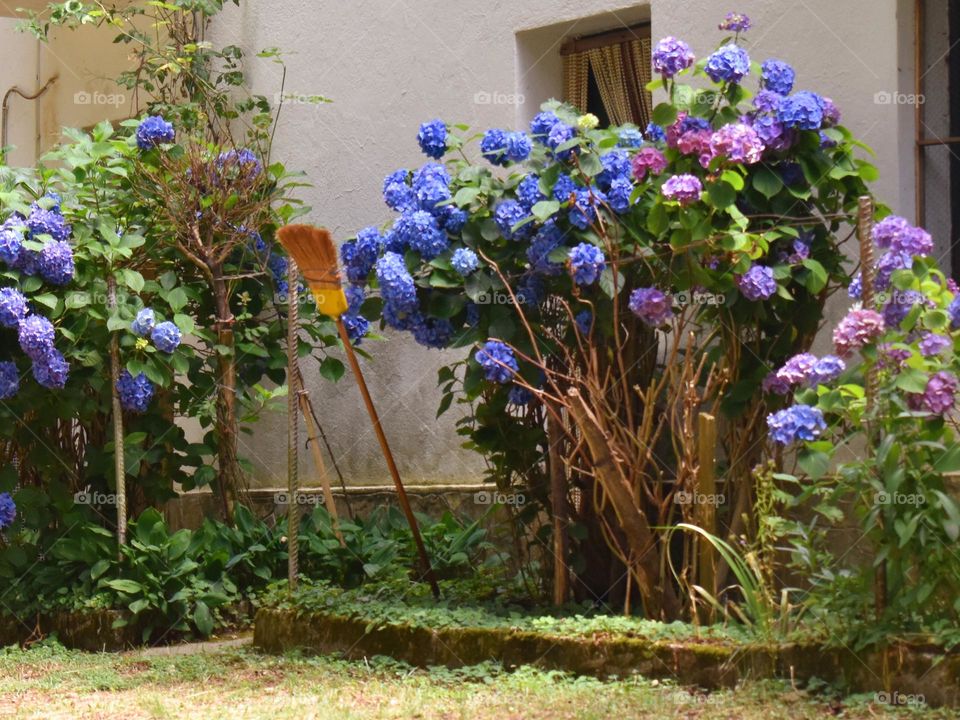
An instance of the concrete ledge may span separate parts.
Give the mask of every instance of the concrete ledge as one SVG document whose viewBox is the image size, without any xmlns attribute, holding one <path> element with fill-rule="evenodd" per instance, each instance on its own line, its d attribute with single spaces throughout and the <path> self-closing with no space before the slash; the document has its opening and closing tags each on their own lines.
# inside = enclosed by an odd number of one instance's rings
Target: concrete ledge
<svg viewBox="0 0 960 720">
<path fill-rule="evenodd" d="M 921 696 L 928 706 L 960 706 L 960 654 L 945 655 L 900 645 L 884 653 L 872 652 L 857 656 L 847 649 L 821 648 L 810 645 L 742 645 L 713 641 L 671 642 L 603 634 L 582 637 L 549 635 L 501 627 L 431 628 L 407 624 L 370 625 L 365 619 L 325 613 L 303 613 L 293 610 L 261 609 L 255 619 L 254 646 L 270 653 L 280 653 L 296 649 L 322 653 L 339 653 L 352 660 L 383 654 L 419 667 L 437 666 L 460 667 L 495 660 L 509 669 L 523 664 L 599 677 L 638 675 L 650 678 L 670 678 L 682 684 L 710 689 L 735 687 L 741 680 L 778 677 L 804 682 L 815 677 L 833 681 L 841 678 L 852 691 Z"/>
<path fill-rule="evenodd" d="M 100 609 L 80 612 L 64 612 L 23 621 L 9 617 L 0 617 L 0 647 L 20 644 L 54 634 L 65 647 L 92 652 L 115 652 L 135 647 L 142 644 L 142 625 L 134 620 L 120 628 L 112 627 L 115 621 L 127 615 L 123 611 Z"/>
</svg>

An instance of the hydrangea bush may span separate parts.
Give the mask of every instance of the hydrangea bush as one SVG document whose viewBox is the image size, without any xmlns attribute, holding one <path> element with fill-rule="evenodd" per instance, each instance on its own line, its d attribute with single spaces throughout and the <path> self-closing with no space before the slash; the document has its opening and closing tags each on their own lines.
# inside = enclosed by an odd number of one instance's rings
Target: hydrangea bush
<svg viewBox="0 0 960 720">
<path fill-rule="evenodd" d="M 452 403 L 457 387 L 473 410 L 462 431 L 491 458 L 498 483 L 528 482 L 531 496 L 544 499 L 545 409 L 558 402 L 590 362 L 613 387 L 602 409 L 637 432 L 643 415 L 667 406 L 679 390 L 663 364 L 691 331 L 694 339 L 687 351 L 706 357 L 717 381 L 695 401 L 707 410 L 717 404 L 730 419 L 725 440 L 735 511 L 728 519 L 734 530 L 749 507 L 749 471 L 757 461 L 767 403 L 780 401 L 762 382 L 784 359 L 807 349 L 817 329 L 824 299 L 847 279 L 843 269 L 842 234 L 876 169 L 857 155 L 857 145 L 830 99 L 795 86 L 796 72 L 780 59 L 755 65 L 738 39 L 750 26 L 747 18 L 733 15 L 720 26 L 736 34 L 699 62 L 688 44 L 669 36 L 654 46 L 652 90 L 665 95 L 648 127 L 597 128 L 595 118 L 551 101 L 523 131 L 494 128 L 473 136 L 467 128 L 431 120 L 420 127 L 419 142 L 430 163 L 390 173 L 383 185 L 384 202 L 398 215 L 385 225 L 367 227 L 341 249 L 352 291 L 373 297 L 362 309 L 429 348 L 480 348 L 440 374 L 445 393 L 442 411 Z M 684 463 L 669 450 L 652 453 L 638 445 L 671 444 L 684 434 L 677 418 L 661 412 L 640 442 L 627 449 L 629 482 L 668 510 L 671 486 L 663 480 Z M 590 480 L 575 473 L 574 482 L 591 494 Z M 581 455 L 573 465 L 590 468 L 590 457 Z M 666 517 L 652 511 L 650 522 L 662 525 Z M 657 386 L 648 396 L 629 389 Z M 695 385 L 706 388 L 704 375 L 694 375 Z"/>
<path fill-rule="evenodd" d="M 929 233 L 892 214 L 874 225 L 873 242 L 882 252 L 873 270 L 875 297 L 867 304 L 859 275 L 850 290 L 857 302 L 832 330 L 835 356 L 796 355 L 773 375 L 778 392 L 792 395 L 795 403 L 767 418 L 772 442 L 799 450 L 800 463 L 807 474 L 800 483 L 799 503 L 812 499 L 829 524 L 844 519 L 838 508 L 853 507 L 874 562 L 814 553 L 808 544 L 817 538 L 816 522 L 797 533 L 798 559 L 817 559 L 803 568 L 817 581 L 811 603 L 840 637 L 852 633 L 860 643 L 878 641 L 888 631 L 937 633 L 955 643 L 960 610 L 960 557 L 955 553 L 960 534 L 960 513 L 953 476 L 960 468 L 956 406 L 960 357 L 956 352 L 960 318 L 960 293 L 955 283 L 938 270 Z"/>
</svg>

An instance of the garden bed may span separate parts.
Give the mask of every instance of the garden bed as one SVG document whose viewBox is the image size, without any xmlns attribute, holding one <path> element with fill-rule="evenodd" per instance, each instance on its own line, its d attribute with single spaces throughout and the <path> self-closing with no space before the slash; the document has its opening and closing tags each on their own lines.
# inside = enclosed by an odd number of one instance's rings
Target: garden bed
<svg viewBox="0 0 960 720">
<path fill-rule="evenodd" d="M 0 617 L 0 646 L 22 645 L 32 640 L 38 640 L 54 634 L 66 648 L 95 652 L 117 652 L 142 644 L 142 625 L 134 620 L 129 619 L 128 613 L 110 609 L 95 609 L 91 610 L 53 613 L 25 620 L 9 617 Z M 128 617 L 128 624 L 116 628 L 113 623 L 124 617 Z"/>
<path fill-rule="evenodd" d="M 297 649 L 323 653 L 337 653 L 351 659 L 387 656 L 421 667 L 443 666 L 457 668 L 495 660 L 508 669 L 526 665 L 604 678 L 640 675 L 649 678 L 668 678 L 682 684 L 710 689 L 730 688 L 747 679 L 786 678 L 802 683 L 817 678 L 844 685 L 849 691 L 898 693 L 897 697 L 922 696 L 930 706 L 960 706 L 960 656 L 934 653 L 928 648 L 899 645 L 883 653 L 875 651 L 857 655 L 847 648 L 826 648 L 806 643 L 772 644 L 741 642 L 709 633 L 698 637 L 693 627 L 685 637 L 670 625 L 662 625 L 663 633 L 651 628 L 649 633 L 590 631 L 588 620 L 585 631 L 562 631 L 562 626 L 550 618 L 542 631 L 523 619 L 512 626 L 492 615 L 488 624 L 469 626 L 454 624 L 435 626 L 415 620 L 391 621 L 356 614 L 280 607 L 261 609 L 256 616 L 254 645 L 273 654 Z"/>
</svg>

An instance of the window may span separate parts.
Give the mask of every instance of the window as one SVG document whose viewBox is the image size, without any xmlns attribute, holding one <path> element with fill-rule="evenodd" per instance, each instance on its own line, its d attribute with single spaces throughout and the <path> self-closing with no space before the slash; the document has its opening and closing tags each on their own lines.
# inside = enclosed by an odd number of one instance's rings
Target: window
<svg viewBox="0 0 960 720">
<path fill-rule="evenodd" d="M 649 23 L 623 29 L 570 40 L 561 47 L 564 75 L 564 99 L 582 111 L 595 114 L 603 124 L 619 124 L 633 123 L 642 128 L 650 121 L 652 110 L 652 98 L 645 85 L 651 81 L 651 37 Z"/>
</svg>

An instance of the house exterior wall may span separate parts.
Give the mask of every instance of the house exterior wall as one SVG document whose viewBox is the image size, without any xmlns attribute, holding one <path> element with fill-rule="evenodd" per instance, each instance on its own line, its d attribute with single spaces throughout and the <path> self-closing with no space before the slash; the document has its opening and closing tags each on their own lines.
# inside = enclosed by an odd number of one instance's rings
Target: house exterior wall
<svg viewBox="0 0 960 720">
<path fill-rule="evenodd" d="M 284 110 L 275 145 L 275 158 L 307 172 L 313 185 L 301 194 L 313 210 L 308 220 L 328 226 L 340 242 L 367 224 L 381 224 L 392 216 L 379 197 L 382 177 L 399 167 L 412 167 L 424 161 L 415 140 L 418 123 L 436 117 L 475 128 L 525 126 L 541 102 L 561 93 L 560 43 L 566 37 L 619 28 L 650 18 L 654 40 L 671 33 L 689 41 L 700 57 L 710 52 L 722 35 L 716 28 L 728 4 L 705 0 L 652 0 L 647 4 L 631 4 L 622 0 L 550 0 L 494 1 L 479 5 L 432 0 L 343 3 L 326 0 L 288 0 L 282 3 L 247 2 L 225 11 L 214 30 L 219 43 L 237 43 L 250 53 L 274 45 L 285 51 L 288 94 L 329 96 L 334 102 L 326 105 L 290 104 Z M 911 116 L 881 96 L 900 91 L 898 0 L 799 0 L 741 0 L 734 9 L 749 14 L 754 24 L 746 43 L 755 61 L 777 56 L 795 64 L 799 89 L 813 89 L 833 98 L 844 113 L 844 122 L 877 151 L 881 177 L 875 186 L 876 196 L 903 212 L 912 212 L 912 189 L 903 185 L 900 145 L 912 139 Z M 437 422 L 436 368 L 463 355 L 426 350 L 388 330 L 388 341 L 365 343 L 373 358 L 363 364 L 407 482 L 475 481 L 484 469 L 477 458 L 461 448 L 449 414 Z M 307 384 L 348 481 L 367 485 L 389 481 L 353 381 L 348 375 L 337 386 L 320 380 L 314 367 L 305 368 Z M 285 484 L 284 419 L 278 415 L 265 419 L 244 442 L 244 453 L 253 460 L 261 486 Z M 250 65 L 253 90 L 271 97 L 280 90 L 280 68 L 266 61 Z"/>
</svg>

